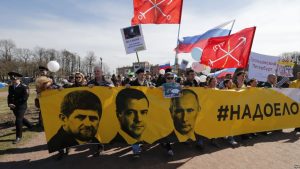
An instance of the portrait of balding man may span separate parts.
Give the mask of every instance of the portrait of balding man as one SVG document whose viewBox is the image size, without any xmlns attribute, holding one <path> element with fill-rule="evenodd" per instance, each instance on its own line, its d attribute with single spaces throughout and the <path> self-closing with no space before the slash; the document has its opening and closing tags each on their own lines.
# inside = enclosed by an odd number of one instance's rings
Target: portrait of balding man
<svg viewBox="0 0 300 169">
<path fill-rule="evenodd" d="M 176 97 L 171 99 L 170 104 L 169 111 L 171 115 L 173 122 L 174 126 L 174 130 L 167 136 L 157 141 L 160 142 L 167 142 L 171 141 L 178 142 L 184 142 L 189 140 L 193 140 L 193 141 L 197 140 L 201 136 L 195 133 L 194 129 L 197 117 L 201 109 L 200 105 L 199 104 L 199 100 L 197 95 L 194 91 L 187 89 L 182 89 L 182 93 L 181 97 Z"/>
</svg>

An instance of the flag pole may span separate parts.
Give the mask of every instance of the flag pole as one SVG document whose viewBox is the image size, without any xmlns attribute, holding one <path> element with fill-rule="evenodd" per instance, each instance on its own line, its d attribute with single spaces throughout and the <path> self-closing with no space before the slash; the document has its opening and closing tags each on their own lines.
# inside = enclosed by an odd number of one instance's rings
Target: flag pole
<svg viewBox="0 0 300 169">
<path fill-rule="evenodd" d="M 178 28 L 177 41 L 177 46 L 175 47 L 177 48 L 179 44 L 179 39 L 181 26 L 181 22 L 182 12 L 183 4 L 183 0 L 182 0 L 181 5 L 180 16 L 180 20 Z M 178 57 L 178 50 L 176 49 L 175 58 L 175 68 L 177 73 L 179 73 Z"/>
<path fill-rule="evenodd" d="M 235 23 L 235 19 L 234 18 L 233 23 L 229 32 L 228 36 L 231 34 L 233 27 Z"/>
<path fill-rule="evenodd" d="M 178 70 L 178 53 L 177 49 L 176 49 L 175 58 L 175 65 L 177 72 Z M 175 47 L 177 48 L 179 44 L 179 36 L 180 34 L 181 22 L 178 27 L 177 43 L 177 46 Z"/>
<path fill-rule="evenodd" d="M 135 51 L 138 63 L 140 63 L 138 53 L 137 49 L 136 51 Z"/>
</svg>

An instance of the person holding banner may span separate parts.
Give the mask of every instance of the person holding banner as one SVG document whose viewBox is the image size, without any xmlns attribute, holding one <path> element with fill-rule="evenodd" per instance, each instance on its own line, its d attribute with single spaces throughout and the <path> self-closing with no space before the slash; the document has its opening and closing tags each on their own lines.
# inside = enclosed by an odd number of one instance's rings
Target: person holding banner
<svg viewBox="0 0 300 169">
<path fill-rule="evenodd" d="M 77 90 L 71 92 L 64 96 L 64 98 L 61 104 L 61 110 L 59 116 L 59 118 L 62 123 L 62 125 L 55 135 L 48 141 L 48 146 L 49 152 L 51 152 L 69 147 L 80 145 L 80 144 L 93 143 L 99 144 L 99 140 L 95 137 L 98 128 L 102 113 L 102 107 L 100 99 L 96 95 L 91 92 L 83 90 Z M 60 150 L 58 159 L 62 158 L 63 155 Z"/>
<path fill-rule="evenodd" d="M 258 87 L 271 88 L 276 87 L 277 81 L 277 76 L 274 74 L 269 74 L 267 78 L 267 82 L 260 83 L 258 86 Z"/>
<path fill-rule="evenodd" d="M 47 68 L 43 66 L 39 66 L 39 77 L 36 78 L 36 89 L 37 95 L 35 99 L 35 106 L 39 109 L 38 114 L 39 114 L 38 121 L 38 126 L 40 126 L 42 130 L 44 128 L 43 124 L 42 115 L 40 108 L 39 102 L 40 92 L 41 92 L 39 88 L 38 87 L 39 84 L 37 83 L 41 80 L 39 80 L 40 78 L 45 79 L 43 78 L 48 77 L 48 70 L 49 72 L 48 68 Z"/>
<path fill-rule="evenodd" d="M 165 77 L 166 83 L 163 83 L 161 87 L 162 87 L 164 94 L 165 98 L 166 97 L 165 92 L 166 94 L 167 86 L 171 84 L 173 85 L 171 86 L 176 86 L 180 87 L 180 84 L 175 82 L 175 75 L 173 73 L 169 72 L 167 72 L 166 74 L 165 72 Z M 173 156 L 174 154 L 173 150 L 171 146 L 170 141 L 164 142 L 166 143 L 162 143 L 161 141 L 164 141 L 162 140 L 159 142 L 161 143 L 162 147 L 166 149 L 168 154 L 168 155 Z"/>
<path fill-rule="evenodd" d="M 87 85 L 87 83 L 84 75 L 80 72 L 76 72 L 74 77 L 75 79 L 74 83 L 69 87 L 82 87 Z"/>
<path fill-rule="evenodd" d="M 208 79 L 207 86 L 208 84 L 207 88 L 214 90 L 219 90 L 217 87 L 217 79 L 215 77 L 211 77 Z M 220 148 L 220 146 L 217 141 L 217 138 L 213 138 L 211 139 L 210 140 L 211 144 L 216 147 L 219 148 Z"/>
<path fill-rule="evenodd" d="M 94 79 L 90 80 L 87 84 L 89 87 L 98 86 L 114 87 L 115 86 L 111 83 L 105 80 L 104 76 L 103 75 L 103 70 L 102 72 L 101 67 L 97 66 L 95 66 L 94 69 Z"/>
<path fill-rule="evenodd" d="M 223 82 L 224 88 L 221 89 L 223 90 L 228 90 L 233 88 L 233 83 L 231 79 L 225 79 Z M 238 142 L 236 141 L 234 136 L 228 136 L 227 138 L 230 145 L 235 148 L 236 147 L 238 146 Z"/>
<path fill-rule="evenodd" d="M 136 132 L 140 130 L 142 131 L 144 131 L 145 130 L 141 130 L 145 126 L 141 126 L 141 128 L 137 125 L 140 123 L 144 123 L 140 118 L 136 118 L 139 117 L 136 114 L 135 118 L 135 121 L 131 122 L 132 123 L 132 127 L 129 127 L 128 125 L 128 129 L 129 135 L 135 139 L 137 140 L 132 142 L 135 144 L 132 144 L 132 149 L 134 157 L 139 157 L 141 153 L 142 150 L 139 143 L 143 140 L 140 138 L 142 133 L 138 134 L 138 135 L 133 133 Z M 156 87 L 151 85 L 153 84 L 145 80 L 145 72 L 143 68 L 140 68 L 135 72 L 137 77 L 134 81 L 130 81 L 129 83 L 124 86 L 127 88 L 128 88 L 131 86 L 137 86 Z M 138 97 L 142 97 L 146 99 L 148 103 L 148 108 L 149 106 L 149 102 L 147 98 L 144 93 L 139 93 L 140 96 Z M 121 126 L 126 127 L 121 122 L 122 118 L 119 118 L 122 116 L 118 116 Z M 129 129 L 132 128 L 132 129 L 137 127 L 139 130 L 135 131 L 130 131 Z M 114 140 L 118 140 L 118 134 Z M 128 98 L 132 97 L 132 96 L 128 94 Z M 133 98 L 136 99 L 142 99 L 140 98 Z M 118 108 L 118 104 L 116 103 L 117 104 L 117 108 Z M 128 118 L 123 118 L 123 119 L 127 119 Z M 128 122 L 130 122 L 129 119 L 128 120 Z M 122 99 L 125 100 L 126 102 L 126 99 Z M 144 115 L 143 113 L 140 114 Z M 127 130 L 126 128 L 123 129 Z M 121 94 L 120 97 L 122 96 Z M 126 103 L 125 101 L 124 104 Z M 140 116 L 143 117 L 145 116 Z M 126 137 L 129 138 L 131 137 Z"/>
<path fill-rule="evenodd" d="M 211 89 L 218 90 L 219 90 L 217 87 L 217 79 L 214 77 L 210 77 L 212 78 L 209 78 L 208 82 L 208 86 L 207 87 Z"/>
<path fill-rule="evenodd" d="M 248 87 L 257 87 L 258 82 L 257 81 L 255 78 L 253 78 L 249 80 L 247 84 Z"/>
<path fill-rule="evenodd" d="M 243 71 L 241 71 L 236 74 L 236 79 L 234 81 L 233 88 L 236 89 L 246 88 L 245 81 L 246 77 L 246 73 Z"/>
<path fill-rule="evenodd" d="M 291 82 L 289 86 L 289 88 L 300 88 L 300 72 L 297 72 L 297 77 L 296 75 L 297 79 Z"/>
<path fill-rule="evenodd" d="M 89 87 L 98 86 L 113 87 L 115 86 L 111 83 L 105 80 L 104 75 L 103 77 L 103 72 L 101 68 L 102 67 L 96 66 L 94 68 L 94 79 L 90 80 L 87 84 Z M 104 146 L 103 144 L 99 144 L 98 147 L 97 152 L 92 156 L 97 157 L 98 157 L 103 150 L 104 152 Z"/>
<path fill-rule="evenodd" d="M 162 143 L 162 146 L 167 150 L 169 155 L 173 155 L 174 153 L 170 144 L 171 141 L 188 143 L 191 141 L 196 141 L 196 147 L 200 149 L 201 151 L 204 147 L 203 142 L 203 137 L 196 133 L 194 129 L 196 122 L 196 120 L 201 109 L 199 102 L 198 96 L 197 95 L 193 90 L 187 89 L 182 89 L 181 94 L 182 92 L 182 97 L 175 97 L 171 99 L 169 110 L 170 110 L 171 116 L 173 120 L 174 128 L 173 132 L 171 132 L 168 136 L 157 141 L 157 142 Z"/>
<path fill-rule="evenodd" d="M 297 72 L 297 79 L 291 82 L 289 86 L 289 88 L 299 88 L 300 90 L 300 72 Z M 295 128 L 294 132 L 295 131 L 296 132 L 300 132 L 300 128 Z"/>
<path fill-rule="evenodd" d="M 195 78 L 196 74 L 195 74 L 194 70 L 190 69 L 192 70 L 188 70 L 186 73 L 187 77 L 186 78 L 186 82 L 185 80 L 183 84 L 184 86 L 195 87 L 199 87 L 199 85 Z"/>
<path fill-rule="evenodd" d="M 233 89 L 233 83 L 231 79 L 225 79 L 223 82 L 223 87 L 224 85 L 223 89 L 228 90 L 229 89 Z"/>
</svg>

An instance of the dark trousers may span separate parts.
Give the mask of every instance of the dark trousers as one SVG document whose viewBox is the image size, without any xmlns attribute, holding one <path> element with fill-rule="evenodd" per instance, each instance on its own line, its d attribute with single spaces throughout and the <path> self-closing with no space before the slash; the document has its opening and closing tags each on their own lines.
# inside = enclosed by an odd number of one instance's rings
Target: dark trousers
<svg viewBox="0 0 300 169">
<path fill-rule="evenodd" d="M 26 119 L 24 117 L 25 111 L 26 113 L 27 105 L 23 105 L 21 106 L 17 106 L 14 110 L 13 108 L 13 112 L 16 118 L 15 124 L 16 126 L 16 137 L 17 137 L 21 138 L 22 136 L 22 129 L 23 125 L 27 126 L 28 128 L 32 128 L 32 124 Z"/>
</svg>

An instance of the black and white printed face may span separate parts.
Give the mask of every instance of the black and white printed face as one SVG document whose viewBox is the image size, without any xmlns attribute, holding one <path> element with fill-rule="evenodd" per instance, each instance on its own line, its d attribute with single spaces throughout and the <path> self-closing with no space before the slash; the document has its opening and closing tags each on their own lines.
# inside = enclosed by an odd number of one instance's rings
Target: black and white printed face
<svg viewBox="0 0 300 169">
<path fill-rule="evenodd" d="M 187 135 L 192 132 L 194 132 L 194 128 L 199 108 L 197 101 L 194 95 L 190 93 L 187 93 L 180 97 L 178 102 L 174 103 L 173 113 L 172 111 L 171 114 L 173 119 L 174 125 L 176 130 L 183 135 Z"/>
<path fill-rule="evenodd" d="M 148 104 L 147 100 L 144 98 L 140 99 L 128 99 L 126 108 L 119 115 L 118 113 L 118 118 L 120 122 L 122 130 L 134 138 L 140 138 L 145 129 L 147 125 Z"/>
</svg>

